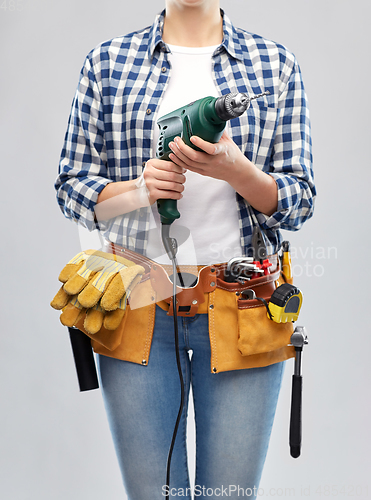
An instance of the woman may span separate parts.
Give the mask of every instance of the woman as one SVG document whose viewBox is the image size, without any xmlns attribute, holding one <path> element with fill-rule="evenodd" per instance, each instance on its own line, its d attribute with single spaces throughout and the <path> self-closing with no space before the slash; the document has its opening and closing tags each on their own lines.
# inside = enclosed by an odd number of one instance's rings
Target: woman
<svg viewBox="0 0 371 500">
<path fill-rule="evenodd" d="M 281 243 L 280 229 L 296 230 L 312 215 L 315 192 L 312 174 L 310 128 L 304 90 L 297 61 L 284 47 L 234 27 L 219 6 L 219 0 L 166 0 L 166 8 L 149 28 L 101 44 L 87 56 L 72 109 L 56 185 L 59 203 L 66 216 L 93 230 L 98 227 L 108 241 L 146 256 L 165 266 L 170 263 L 162 247 L 158 228 L 157 199 L 178 199 L 182 227 L 189 229 L 192 238 L 178 249 L 178 263 L 202 266 L 227 262 L 231 257 L 248 255 L 254 226 L 259 225 L 264 234 L 269 255 L 276 255 Z M 192 383 L 196 424 L 196 480 L 193 493 L 198 498 L 239 497 L 242 489 L 251 498 L 255 498 L 266 454 L 285 361 L 291 354 L 249 356 L 223 369 L 210 370 L 211 348 L 210 317 L 203 311 L 195 316 L 178 318 L 181 362 L 187 397 Z M 183 412 L 172 458 L 169 489 L 165 484 L 166 461 L 179 405 L 179 383 L 174 351 L 173 320 L 161 303 L 157 307 L 149 360 L 144 361 L 145 367 L 130 361 L 130 357 L 98 349 L 101 384 L 111 429 L 128 497 L 132 500 L 161 499 L 168 493 L 170 497 L 192 498 L 187 467 L 186 436 L 186 408 Z M 156 159 L 157 118 L 195 99 L 235 92 L 255 94 L 269 90 L 270 95 L 258 101 L 239 119 L 228 121 L 227 130 L 216 145 L 193 136 L 192 143 L 203 151 L 194 151 L 178 137 L 171 145 L 170 161 Z M 176 233 L 178 220 L 171 229 Z"/>
</svg>

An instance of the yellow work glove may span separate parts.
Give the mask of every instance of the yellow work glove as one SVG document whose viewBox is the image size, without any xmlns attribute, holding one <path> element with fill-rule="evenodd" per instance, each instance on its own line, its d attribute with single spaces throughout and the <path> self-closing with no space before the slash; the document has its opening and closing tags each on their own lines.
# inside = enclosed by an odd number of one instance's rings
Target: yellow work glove
<svg viewBox="0 0 371 500">
<path fill-rule="evenodd" d="M 125 290 L 130 287 L 131 282 L 139 275 L 144 274 L 144 268 L 124 258 L 111 254 L 96 251 L 88 256 L 84 261 L 75 274 L 71 276 L 65 283 L 63 287 L 64 291 L 70 295 L 74 295 L 78 294 L 79 302 L 83 307 L 90 308 L 97 304 L 103 294 L 107 295 L 102 306 L 105 310 L 110 310 L 114 309 L 121 298 L 125 294 Z"/>
<path fill-rule="evenodd" d="M 86 313 L 86 309 L 83 308 L 79 303 L 76 295 L 74 296 L 69 296 L 69 301 L 63 309 L 60 318 L 61 323 L 66 326 L 71 327 Z M 57 294 L 56 298 L 59 295 Z M 57 307 L 51 306 L 55 308 Z"/>
<path fill-rule="evenodd" d="M 75 295 L 81 292 L 98 271 L 101 271 L 111 259 L 107 259 L 106 256 L 112 256 L 99 251 L 88 251 L 82 253 L 86 255 L 82 257 L 79 254 L 72 259 L 62 271 L 63 275 L 67 275 L 66 269 L 75 264 L 75 258 L 78 262 L 77 264 L 83 263 L 77 267 L 75 273 L 70 273 L 68 278 L 64 283 L 63 289 L 70 295 Z M 61 276 L 59 278 L 61 282 Z"/>
<path fill-rule="evenodd" d="M 141 276 L 144 272 L 144 268 L 126 259 L 110 254 L 104 254 L 101 252 L 97 252 L 86 261 L 83 267 L 91 269 L 95 272 L 94 276 L 90 277 L 86 285 L 78 295 L 79 301 L 82 306 L 87 308 L 91 308 L 101 300 L 100 306 L 105 310 L 110 311 L 116 309 L 120 300 L 130 288 L 133 282 L 137 276 Z M 82 267 L 77 274 L 81 273 L 86 274 Z M 63 286 L 68 293 L 67 283 Z"/>
<path fill-rule="evenodd" d="M 69 303 L 64 307 L 60 317 L 60 320 L 63 325 L 70 327 L 74 326 L 84 315 L 84 327 L 87 332 L 91 334 L 97 333 L 101 328 L 103 324 L 104 318 L 104 312 L 99 304 L 88 310 L 82 307 L 78 300 L 77 295 L 70 297 Z"/>
<path fill-rule="evenodd" d="M 83 251 L 79 253 L 69 261 L 66 265 L 62 270 L 58 278 L 60 282 L 65 283 L 79 270 L 84 263 L 89 257 L 91 255 L 96 251 L 92 250 L 86 250 L 88 251 Z"/>
<path fill-rule="evenodd" d="M 70 281 L 70 279 L 78 273 L 79 269 L 81 269 L 86 261 L 94 252 L 94 250 L 87 250 L 79 253 L 69 261 L 60 273 L 58 278 L 60 282 L 65 283 Z M 72 295 L 76 295 L 77 293 L 67 292 L 63 284 L 62 286 L 52 301 L 51 306 L 56 309 L 59 310 L 63 309 L 70 301 Z"/>
<path fill-rule="evenodd" d="M 144 272 L 144 268 L 124 258 L 115 255 L 92 250 L 80 253 L 70 260 L 60 273 L 59 280 L 64 283 L 52 301 L 51 306 L 58 310 L 64 309 L 61 315 L 61 322 L 67 326 L 72 326 L 81 318 L 80 314 L 85 314 L 84 327 L 90 333 L 96 333 L 103 326 L 110 330 L 117 329 L 125 313 L 126 303 L 131 291 L 140 280 Z"/>
</svg>

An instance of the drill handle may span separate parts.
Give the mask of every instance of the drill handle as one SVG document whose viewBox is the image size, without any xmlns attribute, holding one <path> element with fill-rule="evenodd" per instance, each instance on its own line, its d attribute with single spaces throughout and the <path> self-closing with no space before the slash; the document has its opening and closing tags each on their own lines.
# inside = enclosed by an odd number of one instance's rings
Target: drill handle
<svg viewBox="0 0 371 500">
<path fill-rule="evenodd" d="M 177 219 L 181 216 L 177 208 L 177 200 L 169 199 L 157 199 L 157 205 L 158 211 L 160 215 L 160 219 L 162 224 L 169 225 L 173 223 Z"/>
</svg>

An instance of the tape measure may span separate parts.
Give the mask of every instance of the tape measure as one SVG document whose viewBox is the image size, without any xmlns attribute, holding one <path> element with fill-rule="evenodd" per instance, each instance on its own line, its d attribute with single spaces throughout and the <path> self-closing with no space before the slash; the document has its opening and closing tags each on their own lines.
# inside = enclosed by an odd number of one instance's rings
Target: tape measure
<svg viewBox="0 0 371 500">
<path fill-rule="evenodd" d="M 282 323 L 293 322 L 297 320 L 300 312 L 303 297 L 301 291 L 293 285 L 288 283 L 284 283 L 277 288 L 273 293 L 270 299 L 268 306 L 270 314 L 268 317 L 277 323 Z"/>
</svg>

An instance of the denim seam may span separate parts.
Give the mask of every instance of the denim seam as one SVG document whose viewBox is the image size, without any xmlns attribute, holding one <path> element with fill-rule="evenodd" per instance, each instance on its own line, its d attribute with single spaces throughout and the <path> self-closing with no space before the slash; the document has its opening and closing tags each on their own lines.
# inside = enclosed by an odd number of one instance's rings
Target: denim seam
<svg viewBox="0 0 371 500">
<path fill-rule="evenodd" d="M 184 335 L 183 333 L 185 346 L 186 351 L 188 351 L 190 347 L 189 346 L 189 333 L 188 322 L 184 320 L 186 319 L 184 317 L 182 322 L 183 324 Z"/>
<path fill-rule="evenodd" d="M 191 375 L 192 390 L 194 407 L 194 411 L 195 433 L 195 458 L 196 456 L 195 465 L 195 485 L 197 485 L 198 469 L 198 462 L 197 458 L 199 454 L 198 453 L 199 444 L 198 441 L 198 432 L 197 430 L 198 424 L 196 412 L 196 393 L 194 389 L 193 365 L 193 357 L 192 355 L 191 364 L 191 372 L 190 377 Z"/>
<path fill-rule="evenodd" d="M 209 305 L 214 305 L 210 313 L 209 311 L 209 318 L 211 314 L 211 318 L 212 326 L 213 327 L 209 328 L 209 334 L 211 346 L 212 360 L 212 369 L 216 368 L 216 372 L 218 371 L 218 367 L 217 350 L 215 330 L 216 329 L 215 324 L 215 305 L 214 301 L 215 297 L 215 292 L 211 292 L 209 295 Z"/>
</svg>

